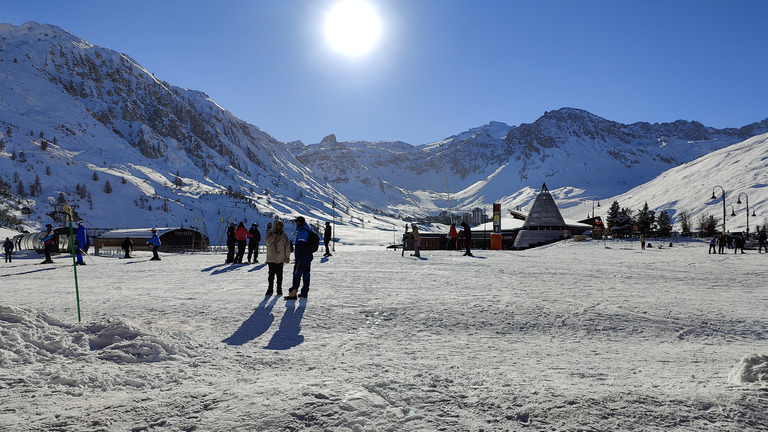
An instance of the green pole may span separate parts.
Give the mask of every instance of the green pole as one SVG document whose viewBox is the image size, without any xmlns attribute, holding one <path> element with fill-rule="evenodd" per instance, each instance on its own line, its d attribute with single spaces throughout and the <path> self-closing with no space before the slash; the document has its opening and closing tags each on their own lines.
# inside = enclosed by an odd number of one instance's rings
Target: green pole
<svg viewBox="0 0 768 432">
<path fill-rule="evenodd" d="M 75 283 L 76 297 L 78 317 L 78 322 L 81 322 L 81 313 L 79 295 L 79 291 L 77 275 L 76 252 L 73 231 L 72 222 L 70 219 L 69 224 L 69 238 L 71 249 L 73 264 L 74 279 Z"/>
</svg>

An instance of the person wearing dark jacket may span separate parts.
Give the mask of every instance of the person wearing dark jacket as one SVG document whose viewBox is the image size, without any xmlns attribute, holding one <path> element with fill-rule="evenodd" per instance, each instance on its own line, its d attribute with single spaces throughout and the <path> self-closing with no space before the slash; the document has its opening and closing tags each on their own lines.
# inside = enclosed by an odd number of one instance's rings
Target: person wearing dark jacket
<svg viewBox="0 0 768 432">
<path fill-rule="evenodd" d="M 233 263 L 235 258 L 235 249 L 236 243 L 235 234 L 236 228 L 234 223 L 230 223 L 226 235 L 226 242 L 228 251 L 227 256 L 225 263 Z"/>
<path fill-rule="evenodd" d="M 463 238 L 466 250 L 464 256 L 473 256 L 473 255 L 470 250 L 471 244 L 471 230 L 469 225 L 465 221 L 461 223 L 461 226 L 463 226 Z"/>
<path fill-rule="evenodd" d="M 46 224 L 46 231 L 43 235 L 42 241 L 44 245 L 44 249 L 45 259 L 41 264 L 53 263 L 51 256 L 51 251 L 52 253 L 55 244 L 53 226 L 50 224 Z"/>
<path fill-rule="evenodd" d="M 313 259 L 313 253 L 308 250 L 307 246 L 309 238 L 309 233 L 313 230 L 306 222 L 304 217 L 298 216 L 295 221 L 297 228 L 295 235 L 295 248 L 294 253 L 295 261 L 293 275 L 293 282 L 288 294 L 285 298 L 287 300 L 294 300 L 298 297 L 307 298 L 310 285 L 310 280 L 311 262 Z M 301 293 L 298 292 L 301 285 Z"/>
<path fill-rule="evenodd" d="M 258 263 L 258 246 L 261 239 L 261 235 L 259 231 L 257 223 L 253 223 L 249 231 L 251 236 L 248 243 L 248 263 L 250 263 L 252 258 L 254 263 Z"/>
<path fill-rule="evenodd" d="M 83 259 L 83 252 L 87 253 L 88 243 L 86 228 L 84 226 L 82 222 L 78 222 L 78 227 L 75 234 L 76 260 L 76 265 L 84 265 L 86 264 Z"/>
<path fill-rule="evenodd" d="M 332 228 L 330 222 L 326 222 L 323 239 L 324 239 L 325 248 L 325 252 L 324 256 L 327 257 L 333 256 L 330 252 L 329 246 L 331 242 L 332 238 Z"/>
<path fill-rule="evenodd" d="M 124 251 L 125 252 L 124 257 L 125 258 L 131 258 L 130 253 L 133 249 L 133 241 L 129 238 L 131 237 L 126 237 L 124 241 L 122 242 L 121 247 Z"/>
<path fill-rule="evenodd" d="M 4 243 L 3 242 L 3 247 L 5 255 L 5 263 L 12 262 L 12 253 L 14 249 L 14 246 L 13 241 L 11 241 L 7 236 Z"/>
</svg>

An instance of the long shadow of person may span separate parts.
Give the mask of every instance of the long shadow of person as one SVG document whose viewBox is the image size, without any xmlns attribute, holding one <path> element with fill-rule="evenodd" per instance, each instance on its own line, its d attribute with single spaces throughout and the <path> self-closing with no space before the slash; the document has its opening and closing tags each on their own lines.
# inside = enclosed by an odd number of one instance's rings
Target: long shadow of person
<svg viewBox="0 0 768 432">
<path fill-rule="evenodd" d="M 230 345 L 242 345 L 260 336 L 266 332 L 272 324 L 275 318 L 271 311 L 276 303 L 279 296 L 274 296 L 271 302 L 268 296 L 260 303 L 249 318 L 241 324 L 241 326 L 230 336 L 222 341 Z"/>
<path fill-rule="evenodd" d="M 300 326 L 306 306 L 306 299 L 299 299 L 299 301 L 286 301 L 286 309 L 278 329 L 273 335 L 267 346 L 263 349 L 278 350 L 287 350 L 301 344 L 304 340 L 304 336 L 299 334 L 301 330 Z"/>
</svg>

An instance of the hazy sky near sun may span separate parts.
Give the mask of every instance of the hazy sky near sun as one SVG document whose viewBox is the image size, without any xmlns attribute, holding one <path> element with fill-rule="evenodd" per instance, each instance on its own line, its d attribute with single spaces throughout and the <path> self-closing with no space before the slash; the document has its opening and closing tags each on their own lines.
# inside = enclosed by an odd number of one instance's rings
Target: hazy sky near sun
<svg viewBox="0 0 768 432">
<path fill-rule="evenodd" d="M 161 79 L 178 86 L 203 91 L 226 110 L 283 141 L 317 142 L 333 132 L 340 141 L 403 141 L 416 145 L 436 141 L 495 120 L 512 125 L 533 122 L 546 111 L 566 107 L 580 108 L 617 122 L 695 120 L 714 127 L 739 127 L 768 117 L 768 0 L 646 0 L 642 1 L 540 0 L 368 0 L 380 19 L 381 29 L 378 41 L 364 54 L 352 57 L 333 49 L 324 35 L 324 21 L 337 0 L 135 0 L 122 2 L 101 0 L 70 0 L 20 1 L 0 0 L 0 21 L 16 25 L 29 21 L 56 25 L 94 44 L 128 54 Z"/>
</svg>

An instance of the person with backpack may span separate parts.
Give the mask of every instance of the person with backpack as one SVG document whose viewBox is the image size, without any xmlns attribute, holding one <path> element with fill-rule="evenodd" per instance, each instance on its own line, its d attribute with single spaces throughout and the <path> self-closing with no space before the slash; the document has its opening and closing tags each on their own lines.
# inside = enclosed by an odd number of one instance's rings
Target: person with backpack
<svg viewBox="0 0 768 432">
<path fill-rule="evenodd" d="M 298 216 L 295 221 L 297 228 L 295 235 L 294 266 L 292 285 L 287 296 L 283 298 L 287 300 L 295 300 L 298 298 L 307 298 L 310 285 L 310 279 L 311 263 L 313 259 L 313 253 L 317 251 L 319 244 L 319 237 L 306 222 L 304 217 Z M 302 290 L 299 292 L 300 284 Z"/>
<path fill-rule="evenodd" d="M 46 224 L 46 231 L 43 235 L 42 241 L 44 245 L 44 249 L 45 259 L 41 264 L 53 263 L 51 256 L 51 251 L 52 253 L 55 244 L 53 226 L 50 224 Z"/>
<path fill-rule="evenodd" d="M 259 263 L 258 258 L 258 246 L 261 239 L 261 235 L 258 228 L 258 224 L 253 223 L 249 231 L 251 236 L 249 240 L 248 247 L 248 263 L 251 263 L 251 259 L 253 256 L 253 263 Z"/>
<path fill-rule="evenodd" d="M 272 230 L 268 229 L 265 239 L 267 250 L 267 256 L 266 260 L 268 267 L 268 289 L 265 295 L 270 297 L 273 293 L 273 288 L 275 285 L 275 277 L 276 279 L 277 296 L 283 295 L 282 289 L 283 273 L 284 264 L 290 262 L 291 245 L 288 237 L 284 230 L 284 225 L 282 221 L 276 221 Z"/>
<path fill-rule="evenodd" d="M 10 237 L 6 237 L 4 244 L 3 242 L 3 247 L 5 254 L 5 262 L 7 263 L 12 262 L 12 258 L 11 258 L 14 247 L 13 241 L 8 238 Z"/>
</svg>

